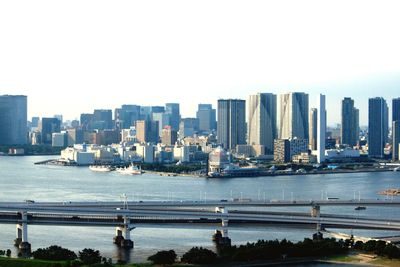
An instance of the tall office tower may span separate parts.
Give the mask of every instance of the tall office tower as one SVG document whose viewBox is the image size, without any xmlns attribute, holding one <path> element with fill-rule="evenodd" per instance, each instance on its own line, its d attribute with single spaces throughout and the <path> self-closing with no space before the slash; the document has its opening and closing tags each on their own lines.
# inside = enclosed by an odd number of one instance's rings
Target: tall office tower
<svg viewBox="0 0 400 267">
<path fill-rule="evenodd" d="M 274 151 L 274 141 L 277 137 L 277 128 L 276 122 L 277 116 L 276 95 L 268 93 L 261 93 L 249 96 L 248 105 L 248 115 L 247 119 L 248 127 L 248 145 L 261 145 L 265 146 L 265 154 L 269 155 L 273 155 Z"/>
<path fill-rule="evenodd" d="M 39 125 L 40 118 L 38 117 L 32 117 L 32 120 L 31 127 L 34 128 L 38 127 Z"/>
<path fill-rule="evenodd" d="M 196 113 L 196 118 L 198 119 L 199 123 L 199 131 L 206 133 L 209 133 L 213 131 L 211 130 L 216 130 L 216 110 L 212 108 L 212 104 L 198 104 L 198 109 Z"/>
<path fill-rule="evenodd" d="M 193 136 L 199 129 L 199 123 L 197 118 L 182 118 L 180 122 L 179 131 L 179 138 L 182 139 L 189 136 Z"/>
<path fill-rule="evenodd" d="M 400 120 L 395 120 L 397 121 L 393 121 L 392 128 L 392 137 L 393 141 L 392 150 L 392 160 L 395 161 L 400 160 L 399 155 L 400 136 Z"/>
<path fill-rule="evenodd" d="M 279 139 L 292 139 L 296 138 L 301 139 L 309 139 L 309 123 L 308 119 L 309 107 L 309 98 L 308 94 L 296 92 L 294 93 L 289 93 L 280 95 L 280 104 L 279 127 Z"/>
<path fill-rule="evenodd" d="M 325 151 L 326 131 L 326 122 L 327 118 L 326 111 L 326 100 L 325 95 L 320 94 L 319 97 L 318 114 L 317 137 L 317 163 L 321 163 L 325 161 Z"/>
<path fill-rule="evenodd" d="M 180 112 L 180 107 L 179 103 L 167 103 L 166 106 L 165 113 L 169 115 L 170 125 L 171 126 L 173 130 L 178 131 L 179 127 L 180 119 L 181 119 Z"/>
<path fill-rule="evenodd" d="M 59 119 L 55 118 L 42 118 L 42 119 L 39 125 L 39 129 L 41 133 L 42 139 L 42 144 L 52 144 L 52 134 L 55 133 L 59 133 L 61 129 L 61 123 Z"/>
<path fill-rule="evenodd" d="M 400 121 L 400 98 L 396 98 L 392 100 L 392 120 L 395 121 Z"/>
<path fill-rule="evenodd" d="M 218 133 L 217 135 L 218 141 L 225 149 L 230 150 L 236 149 L 236 145 L 245 144 L 246 142 L 246 131 L 245 112 L 246 114 L 245 100 L 229 99 L 219 99 L 218 102 L 218 126 L 217 124 Z"/>
<path fill-rule="evenodd" d="M 107 129 L 111 129 L 113 128 L 112 117 L 112 110 L 108 110 L 100 109 L 96 110 L 95 108 L 93 115 L 93 128 L 101 130 Z"/>
<path fill-rule="evenodd" d="M 136 138 L 138 142 L 143 143 L 157 143 L 159 138 L 158 137 L 158 123 L 153 121 L 143 120 L 139 120 L 137 121 L 136 122 Z"/>
<path fill-rule="evenodd" d="M 368 138 L 369 157 L 384 158 L 384 148 L 387 142 L 388 136 L 388 107 L 386 101 L 381 97 L 374 98 L 369 98 L 369 115 Z"/>
<path fill-rule="evenodd" d="M 61 114 L 57 114 L 52 117 L 59 119 L 57 120 L 60 120 L 60 123 L 63 124 L 63 115 Z"/>
<path fill-rule="evenodd" d="M 28 133 L 27 124 L 27 96 L 19 95 L 1 95 L 0 98 L 0 145 L 10 145 L 27 144 L 27 131 Z"/>
<path fill-rule="evenodd" d="M 114 121 L 116 130 L 117 129 L 128 129 L 132 126 L 134 126 L 136 121 L 141 119 L 140 118 L 140 106 L 136 105 L 122 105 L 122 107 L 120 108 L 115 109 L 114 116 Z"/>
<path fill-rule="evenodd" d="M 341 133 L 341 144 L 346 145 L 353 146 L 357 145 L 359 137 L 359 111 L 354 106 L 354 100 L 347 97 L 342 100 Z"/>
<path fill-rule="evenodd" d="M 93 114 L 85 113 L 84 113 L 80 115 L 80 122 L 81 128 L 85 131 L 89 131 L 93 130 Z"/>
<path fill-rule="evenodd" d="M 67 144 L 68 146 L 72 146 L 75 144 L 82 144 L 84 141 L 84 133 L 82 129 L 74 128 L 67 130 Z"/>
<path fill-rule="evenodd" d="M 317 150 L 317 143 L 318 123 L 318 109 L 314 108 L 313 107 L 310 111 L 309 120 L 309 146 L 310 150 Z"/>
<path fill-rule="evenodd" d="M 166 112 L 155 112 L 153 113 L 152 114 L 152 121 L 157 122 L 158 124 L 158 130 L 159 128 L 158 136 L 161 137 L 162 135 L 162 130 L 163 130 L 165 126 L 170 125 L 170 115 L 165 113 Z"/>
<path fill-rule="evenodd" d="M 163 145 L 170 146 L 176 145 L 175 144 L 177 140 L 177 131 L 173 130 L 171 126 L 168 125 L 167 127 L 166 125 L 162 131 L 162 135 L 161 140 Z"/>
</svg>

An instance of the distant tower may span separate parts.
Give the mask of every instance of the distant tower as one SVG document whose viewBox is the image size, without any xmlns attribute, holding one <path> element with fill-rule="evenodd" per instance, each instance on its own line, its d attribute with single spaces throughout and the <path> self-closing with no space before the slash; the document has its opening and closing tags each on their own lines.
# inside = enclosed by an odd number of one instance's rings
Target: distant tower
<svg viewBox="0 0 400 267">
<path fill-rule="evenodd" d="M 296 92 L 294 93 L 289 93 L 280 95 L 280 106 L 279 129 L 279 139 L 291 139 L 295 138 L 302 139 L 309 139 L 309 122 L 308 118 L 309 114 L 309 98 L 308 94 Z"/>
<path fill-rule="evenodd" d="M 399 159 L 399 154 L 400 136 L 400 122 L 398 119 L 397 121 L 393 121 L 392 126 L 392 137 L 393 141 L 392 150 L 392 160 L 394 161 L 398 161 Z"/>
<path fill-rule="evenodd" d="M 317 134 L 317 159 L 318 163 L 321 163 L 325 161 L 325 151 L 326 131 L 326 100 L 325 95 L 320 94 L 319 97 L 318 117 Z"/>
<path fill-rule="evenodd" d="M 166 104 L 165 113 L 169 115 L 170 125 L 172 128 L 172 130 L 178 131 L 179 129 L 179 125 L 181 117 L 180 114 L 180 107 L 179 103 L 168 103 Z"/>
<path fill-rule="evenodd" d="M 370 157 L 380 158 L 384 158 L 384 148 L 386 144 L 388 137 L 388 107 L 386 101 L 381 97 L 374 98 L 369 98 L 369 115 L 368 138 L 368 149 Z"/>
<path fill-rule="evenodd" d="M 246 129 L 245 114 L 245 100 L 231 99 L 224 100 L 223 98 L 218 101 L 218 124 L 217 129 L 218 142 L 223 145 L 223 148 L 230 150 L 236 149 L 236 145 L 241 144 L 245 144 Z"/>
<path fill-rule="evenodd" d="M 395 98 L 394 100 L 393 98 L 392 105 L 392 120 L 395 121 L 400 121 L 400 98 Z"/>
<path fill-rule="evenodd" d="M 260 93 L 258 94 L 249 96 L 248 105 L 248 115 L 247 119 L 248 125 L 248 141 L 249 145 L 261 145 L 265 146 L 265 154 L 269 155 L 273 155 L 274 151 L 274 141 L 277 137 L 277 133 L 276 122 L 277 116 L 276 95 L 267 93 Z"/>
<path fill-rule="evenodd" d="M 28 133 L 27 124 L 27 96 L 19 95 L 0 95 L 0 145 L 8 145 L 27 144 L 27 131 Z"/>
<path fill-rule="evenodd" d="M 317 141 L 318 125 L 317 127 L 318 120 L 317 122 L 318 116 L 318 109 L 314 108 L 313 107 L 310 111 L 309 122 L 309 144 L 310 150 L 317 150 Z"/>
<path fill-rule="evenodd" d="M 216 110 L 212 108 L 212 104 L 199 104 L 198 106 L 198 110 L 196 114 L 196 118 L 198 119 L 199 125 L 199 131 L 207 133 L 211 133 L 211 131 L 216 129 Z"/>
<path fill-rule="evenodd" d="M 359 111 L 354 106 L 354 100 L 347 97 L 342 100 L 341 121 L 341 144 L 346 145 L 352 146 L 356 146 L 358 142 L 359 136 Z"/>
</svg>

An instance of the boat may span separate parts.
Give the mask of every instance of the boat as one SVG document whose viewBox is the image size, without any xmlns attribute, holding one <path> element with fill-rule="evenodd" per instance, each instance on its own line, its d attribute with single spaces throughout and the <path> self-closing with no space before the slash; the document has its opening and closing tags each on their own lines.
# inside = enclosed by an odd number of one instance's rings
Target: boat
<svg viewBox="0 0 400 267">
<path fill-rule="evenodd" d="M 366 207 L 364 206 L 359 206 L 354 209 L 356 210 L 366 210 Z"/>
<path fill-rule="evenodd" d="M 89 166 L 89 168 L 91 171 L 100 172 L 109 172 L 113 170 L 114 169 L 110 166 L 102 165 L 93 165 Z"/>
<path fill-rule="evenodd" d="M 140 165 L 139 167 L 135 165 L 129 165 L 131 166 L 121 168 L 117 168 L 116 170 L 118 173 L 130 175 L 138 175 L 142 174 L 142 171 Z"/>
</svg>

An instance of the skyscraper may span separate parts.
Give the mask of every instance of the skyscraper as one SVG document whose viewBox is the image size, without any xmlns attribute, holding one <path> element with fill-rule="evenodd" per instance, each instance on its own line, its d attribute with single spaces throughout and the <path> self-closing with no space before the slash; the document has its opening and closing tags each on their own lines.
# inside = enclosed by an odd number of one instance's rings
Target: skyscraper
<svg viewBox="0 0 400 267">
<path fill-rule="evenodd" d="M 52 134 L 55 133 L 59 133 L 61 129 L 61 123 L 59 119 L 55 118 L 42 118 L 42 119 L 39 125 L 39 129 L 41 133 L 42 139 L 42 143 L 45 144 L 52 144 Z"/>
<path fill-rule="evenodd" d="M 212 104 L 199 104 L 198 106 L 198 110 L 196 114 L 199 124 L 199 131 L 207 133 L 210 133 L 211 131 L 216 129 L 216 110 L 212 108 Z"/>
<path fill-rule="evenodd" d="M 143 120 L 139 120 L 137 121 L 136 122 L 136 138 L 138 142 L 142 143 L 146 143 L 150 142 L 154 143 L 158 142 L 158 135 L 159 137 L 158 130 L 158 123 L 153 121 Z"/>
<path fill-rule="evenodd" d="M 392 150 L 392 160 L 395 161 L 399 160 L 399 154 L 400 136 L 400 120 L 396 120 L 398 121 L 393 121 L 392 128 L 392 137 L 393 141 Z"/>
<path fill-rule="evenodd" d="M 341 144 L 346 145 L 353 146 L 357 145 L 359 137 L 359 111 L 354 106 L 354 100 L 347 97 L 342 100 L 341 132 Z"/>
<path fill-rule="evenodd" d="M 273 155 L 274 151 L 274 141 L 277 137 L 277 127 L 276 123 L 277 117 L 276 95 L 268 93 L 261 93 L 249 96 L 248 105 L 248 141 L 249 145 L 261 145 L 265 146 L 265 154 L 269 155 Z"/>
<path fill-rule="evenodd" d="M 19 95 L 1 95 L 0 98 L 0 145 L 8 145 L 27 144 L 27 96 Z"/>
<path fill-rule="evenodd" d="M 120 108 L 115 109 L 114 116 L 115 128 L 118 129 L 128 129 L 132 126 L 134 126 L 136 121 L 140 119 L 140 106 L 136 105 L 122 105 L 122 107 Z"/>
<path fill-rule="evenodd" d="M 392 104 L 392 120 L 395 121 L 400 121 L 400 97 L 398 98 L 393 99 Z"/>
<path fill-rule="evenodd" d="M 245 100 L 229 99 L 225 100 L 221 98 L 218 102 L 218 135 L 217 133 L 218 142 L 226 149 L 231 150 L 235 149 L 237 144 L 245 144 L 246 129 L 245 116 Z"/>
<path fill-rule="evenodd" d="M 326 132 L 326 101 L 325 95 L 320 94 L 319 97 L 318 114 L 317 137 L 317 163 L 321 163 L 325 161 L 325 152 Z"/>
<path fill-rule="evenodd" d="M 297 92 L 293 93 L 288 93 L 280 95 L 280 103 L 279 126 L 279 139 L 291 139 L 295 138 L 302 139 L 309 139 L 309 123 L 308 119 L 309 105 L 309 98 L 308 94 Z"/>
<path fill-rule="evenodd" d="M 180 107 L 179 103 L 166 103 L 166 106 L 165 113 L 169 115 L 170 125 L 171 126 L 173 130 L 177 131 L 179 128 L 180 118 L 181 120 L 180 111 Z"/>
<path fill-rule="evenodd" d="M 386 101 L 381 97 L 374 98 L 369 98 L 369 115 L 368 138 L 369 157 L 384 158 L 384 148 L 386 144 L 388 137 L 388 107 Z"/>
<path fill-rule="evenodd" d="M 318 111 L 316 108 L 312 108 L 310 111 L 309 122 L 309 146 L 310 150 L 317 150 L 317 143 L 318 121 Z"/>
<path fill-rule="evenodd" d="M 96 109 L 95 108 L 93 115 L 93 128 L 101 130 L 106 129 L 111 129 L 113 128 L 112 117 L 112 110 Z"/>
</svg>

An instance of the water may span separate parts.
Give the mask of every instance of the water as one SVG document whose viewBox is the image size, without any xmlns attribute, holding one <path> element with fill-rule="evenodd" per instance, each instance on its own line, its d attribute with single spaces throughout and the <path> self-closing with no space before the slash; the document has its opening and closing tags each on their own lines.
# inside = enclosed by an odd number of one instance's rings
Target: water
<svg viewBox="0 0 400 267">
<path fill-rule="evenodd" d="M 202 200 L 239 198 L 266 199 L 319 199 L 329 197 L 336 197 L 343 199 L 364 198 L 373 199 L 386 197 L 377 195 L 379 191 L 389 188 L 400 188 L 400 172 L 292 176 L 225 179 L 209 179 L 190 177 L 168 177 L 151 174 L 139 176 L 126 176 L 115 173 L 95 173 L 84 167 L 70 167 L 39 165 L 32 164 L 49 158 L 47 157 L 0 157 L 0 201 L 23 201 L 27 199 L 38 201 L 90 201 L 121 200 L 120 196 L 125 193 L 129 200 Z M 158 250 L 173 249 L 180 255 L 194 246 L 214 247 L 211 238 L 214 231 L 211 227 L 198 229 L 189 226 L 184 229 L 162 227 L 158 228 L 138 228 L 131 232 L 136 248 L 128 255 L 123 255 L 112 243 L 114 228 L 65 227 L 29 226 L 29 238 L 33 250 L 55 244 L 77 251 L 87 247 L 99 249 L 104 256 L 113 258 L 126 257 L 135 262 L 141 262 Z M 311 237 L 315 230 L 308 228 L 298 228 L 271 226 L 258 226 L 256 227 L 234 227 L 229 229 L 229 234 L 234 244 L 253 242 L 259 239 L 281 239 L 285 238 L 295 241 L 301 240 L 305 237 Z M 400 213 L 394 208 L 369 207 L 363 211 L 355 211 L 353 207 L 322 207 L 321 213 L 335 213 L 393 219 L 400 219 Z M 15 225 L 0 225 L 0 249 L 11 248 L 15 235 Z M 374 236 L 399 235 L 400 233 L 390 231 L 336 230 L 362 236 Z M 309 208 L 298 208 L 298 211 L 309 212 Z M 290 210 L 281 208 L 278 210 Z"/>
</svg>

